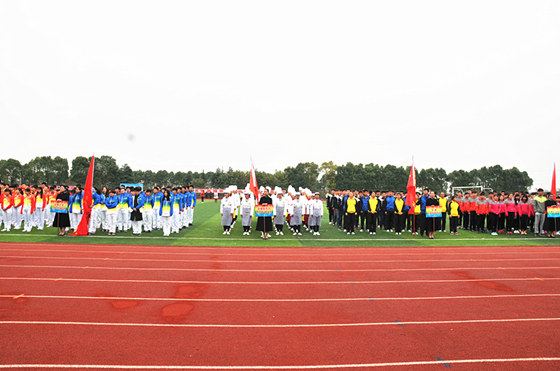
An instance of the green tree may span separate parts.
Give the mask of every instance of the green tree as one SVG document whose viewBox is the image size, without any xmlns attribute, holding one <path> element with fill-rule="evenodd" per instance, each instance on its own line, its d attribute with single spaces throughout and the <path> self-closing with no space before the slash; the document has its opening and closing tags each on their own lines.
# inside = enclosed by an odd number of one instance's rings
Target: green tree
<svg viewBox="0 0 560 371">
<path fill-rule="evenodd" d="M 21 163 L 17 160 L 11 158 L 7 160 L 0 160 L 0 179 L 4 182 L 10 184 L 18 184 L 22 183 L 23 173 L 23 167 Z"/>
<path fill-rule="evenodd" d="M 117 173 L 118 175 L 118 182 L 121 183 L 133 183 L 136 181 L 133 177 L 133 172 L 129 165 L 128 164 L 124 164 L 119 168 Z"/>
<path fill-rule="evenodd" d="M 114 158 L 110 156 L 100 156 L 95 159 L 94 172 L 94 186 L 98 187 L 107 186 L 111 188 L 117 187 L 119 184 L 118 174 L 119 168 Z"/>
<path fill-rule="evenodd" d="M 78 156 L 72 160 L 72 166 L 70 172 L 70 176 L 71 180 L 75 183 L 81 184 L 83 186 L 86 180 L 88 171 L 89 170 L 90 160 L 88 157 Z"/>
<path fill-rule="evenodd" d="M 429 168 L 427 169 L 423 169 L 418 173 L 417 182 L 418 187 L 424 188 L 428 188 L 433 191 L 437 193 L 444 192 L 448 192 L 448 180 L 447 174 L 445 170 L 440 168 Z"/>
<path fill-rule="evenodd" d="M 299 187 L 308 188 L 312 190 L 317 190 L 318 188 L 319 166 L 312 162 L 306 162 L 304 163 L 299 163 L 294 167 L 288 167 L 284 170 L 285 176 L 286 181 L 297 189 Z"/>
<path fill-rule="evenodd" d="M 319 168 L 321 176 L 320 184 L 323 189 L 329 191 L 335 189 L 336 185 L 336 175 L 338 166 L 331 161 L 327 162 L 323 162 Z"/>
</svg>

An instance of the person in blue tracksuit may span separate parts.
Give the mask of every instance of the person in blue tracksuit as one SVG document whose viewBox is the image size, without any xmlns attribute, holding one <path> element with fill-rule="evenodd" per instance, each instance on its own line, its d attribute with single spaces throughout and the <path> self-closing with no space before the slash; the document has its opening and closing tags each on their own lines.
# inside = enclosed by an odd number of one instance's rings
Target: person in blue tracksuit
<svg viewBox="0 0 560 371">
<path fill-rule="evenodd" d="M 106 216 L 106 222 L 109 235 L 115 235 L 117 222 L 118 198 L 115 193 L 114 189 L 109 190 L 109 196 L 105 200 L 105 206 L 107 207 Z"/>
<path fill-rule="evenodd" d="M 385 229 L 389 232 L 393 232 L 394 225 L 395 205 L 395 200 L 394 193 L 393 191 L 389 191 L 386 198 L 385 199 L 384 203 L 385 215 L 386 215 L 385 222 Z"/>
<path fill-rule="evenodd" d="M 197 201 L 197 196 L 193 185 L 190 185 L 189 187 L 187 202 L 187 218 L 188 226 L 192 226 L 194 218 L 194 211 Z"/>
<path fill-rule="evenodd" d="M 369 205 L 369 200 L 370 196 L 368 191 L 364 190 L 360 199 L 361 210 L 359 211 L 360 225 L 360 232 L 363 232 L 365 228 L 366 230 L 367 228 L 367 224 Z"/>
<path fill-rule="evenodd" d="M 423 192 L 423 194 L 417 202 L 418 205 L 420 205 L 420 211 L 419 220 L 418 218 L 419 224 L 420 234 L 423 238 L 424 234 L 424 233 L 428 234 L 426 222 L 426 203 L 429 198 L 429 189 L 425 188 Z"/>
<path fill-rule="evenodd" d="M 159 214 L 162 225 L 163 231 L 163 236 L 169 236 L 171 231 L 171 226 L 172 218 L 174 214 L 174 202 L 172 195 L 166 188 L 162 188 L 162 196 L 159 210 Z"/>
</svg>

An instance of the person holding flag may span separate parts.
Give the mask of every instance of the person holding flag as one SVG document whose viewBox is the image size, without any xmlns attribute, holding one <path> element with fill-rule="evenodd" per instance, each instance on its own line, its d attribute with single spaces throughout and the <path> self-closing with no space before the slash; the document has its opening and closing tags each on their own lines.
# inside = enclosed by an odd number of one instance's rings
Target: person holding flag
<svg viewBox="0 0 560 371">
<path fill-rule="evenodd" d="M 408 181 L 407 186 L 407 193 L 405 199 L 405 204 L 410 207 L 410 210 L 415 210 L 416 204 L 416 186 L 415 167 L 413 162 L 411 167 Z M 416 233 L 416 218 L 417 217 L 413 216 L 413 226 L 412 230 L 414 236 Z"/>
</svg>

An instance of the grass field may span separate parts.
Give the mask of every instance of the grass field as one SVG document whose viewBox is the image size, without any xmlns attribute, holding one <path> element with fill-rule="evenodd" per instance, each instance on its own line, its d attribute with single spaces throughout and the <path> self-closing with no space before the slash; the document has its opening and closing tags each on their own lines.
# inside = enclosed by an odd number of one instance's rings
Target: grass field
<svg viewBox="0 0 560 371">
<path fill-rule="evenodd" d="M 321 236 L 313 236 L 308 232 L 303 231 L 303 236 L 293 236 L 285 226 L 285 236 L 277 236 L 273 234 L 270 240 L 264 242 L 260 237 L 260 233 L 253 231 L 251 236 L 243 236 L 240 219 L 229 236 L 222 235 L 221 218 L 219 211 L 219 204 L 212 201 L 202 203 L 199 202 L 195 210 L 194 225 L 180 232 L 169 237 L 163 237 L 161 231 L 155 231 L 149 234 L 145 233 L 139 237 L 132 237 L 130 231 L 126 233 L 119 233 L 115 236 L 107 236 L 104 232 L 99 232 L 95 235 L 86 237 L 58 236 L 55 228 L 47 228 L 41 232 L 34 229 L 31 233 L 24 233 L 20 231 L 0 232 L 0 241 L 11 242 L 30 242 L 126 244 L 153 245 L 206 246 L 291 247 L 295 246 L 310 247 L 351 247 L 386 246 L 495 246 L 530 245 L 560 245 L 560 239 L 552 239 L 535 236 L 531 234 L 526 236 L 516 235 L 505 235 L 495 236 L 464 231 L 459 230 L 459 235 L 453 237 L 447 233 L 436 233 L 436 240 L 430 240 L 425 237 L 414 237 L 409 233 L 404 233 L 400 236 L 380 230 L 373 236 L 358 231 L 355 235 L 349 236 L 329 225 L 326 212 L 321 229 Z M 256 223 L 256 218 L 253 223 L 253 228 Z"/>
</svg>

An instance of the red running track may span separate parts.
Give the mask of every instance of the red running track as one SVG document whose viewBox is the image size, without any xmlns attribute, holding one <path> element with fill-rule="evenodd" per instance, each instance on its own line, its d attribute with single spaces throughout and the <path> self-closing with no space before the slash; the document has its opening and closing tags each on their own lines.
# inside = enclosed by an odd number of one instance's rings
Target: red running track
<svg viewBox="0 0 560 371">
<path fill-rule="evenodd" d="M 288 369 L 369 369 L 379 367 L 389 369 L 471 369 L 529 370 L 560 369 L 560 247 L 338 248 L 232 248 L 0 243 L 0 368 L 69 368 Z"/>
</svg>

